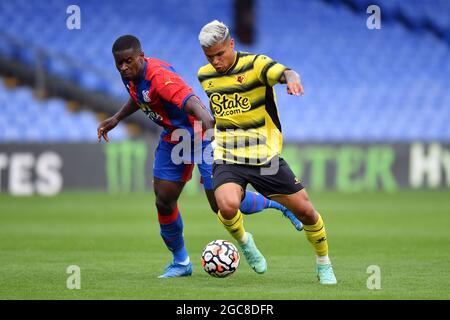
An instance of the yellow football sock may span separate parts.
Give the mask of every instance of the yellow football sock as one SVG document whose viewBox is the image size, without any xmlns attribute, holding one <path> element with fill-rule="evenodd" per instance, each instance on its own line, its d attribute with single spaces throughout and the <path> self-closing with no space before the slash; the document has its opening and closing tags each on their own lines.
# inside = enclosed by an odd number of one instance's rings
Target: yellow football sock
<svg viewBox="0 0 450 320">
<path fill-rule="evenodd" d="M 327 238 L 324 224 L 322 218 L 318 212 L 318 218 L 317 222 L 313 225 L 304 225 L 304 229 L 306 236 L 308 240 L 313 246 L 317 256 L 328 256 L 328 249 Z"/>
<path fill-rule="evenodd" d="M 243 216 L 239 209 L 237 213 L 230 221 L 226 219 L 221 215 L 220 211 L 219 211 L 217 216 L 219 220 L 234 239 L 236 239 L 238 242 L 243 243 L 245 239 L 245 230 L 243 224 Z"/>
</svg>

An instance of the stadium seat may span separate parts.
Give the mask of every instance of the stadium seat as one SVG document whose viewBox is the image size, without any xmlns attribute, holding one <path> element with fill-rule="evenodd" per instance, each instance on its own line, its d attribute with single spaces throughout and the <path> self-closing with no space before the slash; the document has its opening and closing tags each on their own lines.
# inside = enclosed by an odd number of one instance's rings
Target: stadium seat
<svg viewBox="0 0 450 320">
<path fill-rule="evenodd" d="M 21 87 L 14 89 L 7 89 L 0 80 L 0 142 L 4 143 L 9 142 L 23 143 L 30 142 L 93 142 L 97 141 L 97 135 L 96 133 L 98 122 L 94 114 L 86 109 L 75 113 L 69 112 L 66 107 L 66 103 L 62 99 L 53 98 L 39 102 L 33 95 L 32 90 L 26 87 Z M 110 135 L 115 142 L 129 138 L 125 126 L 120 123 Z"/>
<path fill-rule="evenodd" d="M 450 132 L 440 119 L 450 120 L 450 92 L 447 88 L 450 71 L 450 45 L 426 30 L 432 26 L 450 38 L 450 3 L 445 0 L 421 1 L 386 0 L 378 2 L 382 8 L 383 22 L 381 30 L 368 30 L 365 25 L 367 0 L 292 1 L 284 0 L 256 1 L 256 42 L 250 47 L 237 42 L 237 48 L 246 51 L 264 53 L 300 72 L 305 88 L 305 96 L 300 98 L 287 95 L 283 86 L 276 88 L 285 141 L 353 141 L 358 142 L 381 141 L 408 141 L 425 140 L 450 141 Z M 61 25 L 65 26 L 65 14 L 55 16 L 55 12 L 65 12 L 69 2 L 52 0 L 44 3 L 15 0 L 14 5 L 6 1 L 0 2 L 0 11 L 11 15 L 11 20 L 0 19 L 0 26 L 5 34 L 17 42 L 0 42 L 0 54 L 16 58 L 29 65 L 35 64 L 34 45 L 48 53 L 45 65 L 48 71 L 73 81 L 86 89 L 97 90 L 122 99 L 127 96 L 111 56 L 111 44 L 121 34 L 132 33 L 140 38 L 146 54 L 169 61 L 205 103 L 206 98 L 196 78 L 197 69 L 206 62 L 197 40 L 198 32 L 203 24 L 216 18 L 230 24 L 233 32 L 232 2 L 223 0 L 205 2 L 200 5 L 194 0 L 171 0 L 162 2 L 155 6 L 150 2 L 143 2 L 136 11 L 137 1 L 77 1 L 83 13 L 81 30 L 61 30 Z M 80 133 L 76 129 L 69 139 L 92 139 L 82 132 L 93 129 L 93 121 L 80 115 Z M 70 113 L 50 104 L 57 114 L 48 117 L 62 119 L 73 119 Z M 31 99 L 29 93 L 22 93 L 18 90 L 14 95 L 15 99 L 25 103 Z M 398 19 L 400 13 L 413 27 L 408 29 Z M 23 51 L 19 43 L 30 43 L 30 51 Z M 123 127 L 115 134 L 126 138 Z M 190 14 L 173 14 L 173 8 Z M 1 117 L 16 117 L 15 111 L 9 110 L 10 114 Z M 10 130 L 7 136 L 16 137 L 15 130 Z M 430 121 L 435 121 L 439 125 L 430 126 Z M 38 107 L 26 107 L 31 112 Z M 45 108 L 49 102 L 43 102 L 41 106 Z"/>
</svg>

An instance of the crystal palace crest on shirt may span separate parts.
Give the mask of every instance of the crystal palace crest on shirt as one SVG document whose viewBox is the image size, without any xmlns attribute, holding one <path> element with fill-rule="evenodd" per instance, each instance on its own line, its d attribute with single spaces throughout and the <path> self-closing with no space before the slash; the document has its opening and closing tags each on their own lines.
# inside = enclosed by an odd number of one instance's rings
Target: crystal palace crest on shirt
<svg viewBox="0 0 450 320">
<path fill-rule="evenodd" d="M 144 90 L 143 89 L 142 94 L 144 101 L 148 103 L 152 101 L 151 100 L 149 96 L 149 90 Z"/>
</svg>

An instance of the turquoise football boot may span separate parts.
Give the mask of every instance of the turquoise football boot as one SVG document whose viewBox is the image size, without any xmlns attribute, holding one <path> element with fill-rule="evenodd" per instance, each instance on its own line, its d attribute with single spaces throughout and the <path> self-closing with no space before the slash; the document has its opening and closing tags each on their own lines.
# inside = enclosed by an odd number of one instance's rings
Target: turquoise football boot
<svg viewBox="0 0 450 320">
<path fill-rule="evenodd" d="M 317 264 L 317 276 L 321 284 L 332 285 L 337 284 L 337 281 L 331 264 Z"/>
<path fill-rule="evenodd" d="M 267 265 L 266 261 L 264 257 L 258 249 L 255 243 L 251 234 L 247 232 L 247 239 L 248 239 L 246 244 L 240 244 L 240 246 L 246 259 L 248 263 L 252 268 L 253 270 L 259 274 L 265 273 L 267 269 Z"/>
</svg>

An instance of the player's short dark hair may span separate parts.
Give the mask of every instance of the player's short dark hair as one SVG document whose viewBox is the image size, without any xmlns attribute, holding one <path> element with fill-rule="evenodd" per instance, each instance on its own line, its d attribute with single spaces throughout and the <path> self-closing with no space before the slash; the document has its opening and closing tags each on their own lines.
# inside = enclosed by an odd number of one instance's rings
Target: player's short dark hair
<svg viewBox="0 0 450 320">
<path fill-rule="evenodd" d="M 141 46 L 141 44 L 138 38 L 132 35 L 124 35 L 117 38 L 112 47 L 112 52 L 116 52 L 126 50 L 131 48 L 135 50 L 142 51 Z"/>
</svg>

